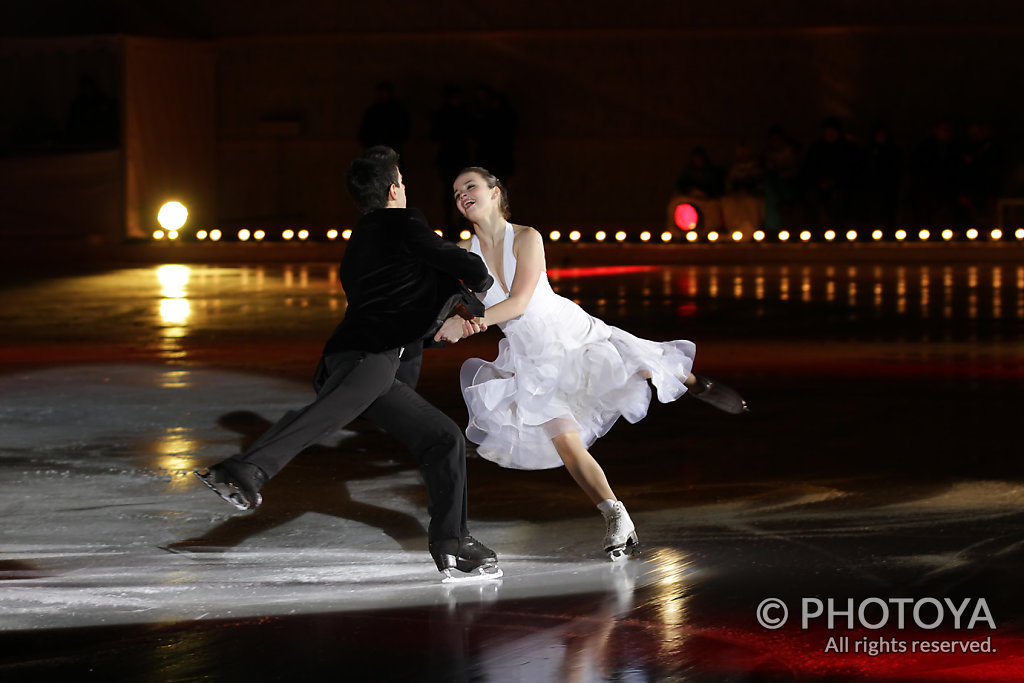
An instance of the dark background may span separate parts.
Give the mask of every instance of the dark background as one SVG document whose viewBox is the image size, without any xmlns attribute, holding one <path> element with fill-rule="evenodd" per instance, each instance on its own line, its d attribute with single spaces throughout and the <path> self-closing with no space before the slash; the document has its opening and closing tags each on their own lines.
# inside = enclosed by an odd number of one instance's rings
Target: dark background
<svg viewBox="0 0 1024 683">
<path fill-rule="evenodd" d="M 441 104 L 443 87 L 487 85 L 506 97 L 518 116 L 514 173 L 509 176 L 516 221 L 546 227 L 659 227 L 674 183 L 694 145 L 704 145 L 719 166 L 728 166 L 739 142 L 762 149 L 771 125 L 781 125 L 804 150 L 819 136 L 825 116 L 837 116 L 852 139 L 864 141 L 875 121 L 885 120 L 905 152 L 923 140 L 934 122 L 949 117 L 960 129 L 974 121 L 990 122 L 1010 162 L 999 192 L 1003 197 L 1020 193 L 1020 120 L 1024 119 L 1024 20 L 1017 2 L 723 2 L 574 3 L 350 2 L 69 1 L 5 2 L 0 9 L 0 173 L 4 236 L 89 236 L 99 241 L 148 235 L 156 207 L 172 194 L 187 200 L 194 225 L 345 226 L 357 217 L 343 187 L 344 168 L 361 147 L 356 132 L 378 82 L 389 81 L 410 115 L 411 133 L 402 151 L 411 200 L 436 223 L 443 223 L 442 194 L 448 192 L 435 167 L 436 144 L 430 137 L 430 116 Z M 114 153 L 72 149 L 60 137 L 83 73 L 117 102 L 121 131 Z M 54 139 L 30 146 L 12 142 L 17 123 L 31 110 L 48 119 Z M 66 189 L 83 194 L 87 197 L 53 202 Z"/>
</svg>

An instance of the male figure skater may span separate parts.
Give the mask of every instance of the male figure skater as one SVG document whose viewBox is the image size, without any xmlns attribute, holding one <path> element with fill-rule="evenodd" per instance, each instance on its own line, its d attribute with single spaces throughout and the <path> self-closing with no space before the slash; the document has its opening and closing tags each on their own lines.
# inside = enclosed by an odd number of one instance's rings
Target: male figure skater
<svg viewBox="0 0 1024 683">
<path fill-rule="evenodd" d="M 444 579 L 501 576 L 495 553 L 468 534 L 467 521 L 467 493 L 464 438 L 459 426 L 395 377 L 405 345 L 416 346 L 425 336 L 453 343 L 484 328 L 472 319 L 483 314 L 483 306 L 469 290 L 485 292 L 493 282 L 482 259 L 435 235 L 420 211 L 408 208 L 405 188 L 398 165 L 399 157 L 390 147 L 372 147 L 352 162 L 346 178 L 349 191 L 364 215 L 354 227 L 340 266 L 340 278 L 349 303 L 344 318 L 326 343 L 314 380 L 316 400 L 298 411 L 289 411 L 247 450 L 196 474 L 207 486 L 238 509 L 249 510 L 261 504 L 260 488 L 308 445 L 361 415 L 402 441 L 416 455 L 428 490 L 429 550 Z"/>
</svg>

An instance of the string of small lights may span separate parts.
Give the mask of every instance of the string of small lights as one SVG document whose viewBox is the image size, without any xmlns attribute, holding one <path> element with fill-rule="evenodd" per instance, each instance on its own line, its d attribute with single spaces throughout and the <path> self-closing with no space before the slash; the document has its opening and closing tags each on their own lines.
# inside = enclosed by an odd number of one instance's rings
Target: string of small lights
<svg viewBox="0 0 1024 683">
<path fill-rule="evenodd" d="M 976 227 L 921 229 L 828 229 L 732 230 L 700 229 L 694 220 L 684 220 L 682 226 L 677 215 L 676 226 L 659 232 L 652 230 L 570 230 L 564 233 L 560 229 L 547 232 L 547 239 L 552 242 L 591 243 L 651 243 L 722 244 L 761 243 L 770 244 L 803 243 L 880 243 L 886 242 L 955 243 L 983 241 L 992 242 L 1024 242 L 1024 227 L 1008 230 L 997 228 L 982 230 Z M 177 202 L 170 202 L 162 207 L 158 215 L 159 228 L 152 232 L 153 241 L 264 242 L 330 242 L 350 239 L 351 229 L 312 230 L 305 228 L 287 228 L 275 230 L 242 228 L 231 230 L 216 228 L 203 228 L 191 232 L 183 229 L 188 215 L 186 207 Z M 460 239 L 470 239 L 470 231 L 464 230 L 459 234 Z M 436 230 L 437 234 L 444 236 L 443 230 Z"/>
<path fill-rule="evenodd" d="M 700 243 L 704 244 L 757 243 L 801 243 L 954 242 L 973 242 L 977 241 L 1000 242 L 1024 241 L 1024 228 L 1018 228 L 1011 232 L 997 228 L 984 231 L 975 228 L 959 229 L 911 230 L 904 229 L 884 230 L 781 230 L 769 232 L 765 230 L 743 231 L 691 231 L 666 230 L 658 234 L 648 230 L 628 232 L 624 230 L 563 231 L 553 230 L 546 235 L 550 242 L 592 243 Z M 307 229 L 284 229 L 276 231 L 243 228 L 230 232 L 216 228 L 197 230 L 193 233 L 179 230 L 157 229 L 151 234 L 154 241 L 186 240 L 191 241 L 277 242 L 332 241 L 349 239 L 352 230 L 331 229 L 320 232 Z M 459 237 L 467 240 L 471 234 L 464 230 Z"/>
</svg>

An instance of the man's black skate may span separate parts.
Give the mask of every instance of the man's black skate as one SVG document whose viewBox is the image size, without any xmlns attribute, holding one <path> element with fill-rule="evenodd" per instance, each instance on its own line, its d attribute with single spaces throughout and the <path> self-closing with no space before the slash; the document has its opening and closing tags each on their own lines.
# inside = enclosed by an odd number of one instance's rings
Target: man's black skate
<svg viewBox="0 0 1024 683">
<path fill-rule="evenodd" d="M 195 469 L 195 474 L 203 483 L 224 500 L 240 510 L 256 509 L 262 502 L 262 497 L 259 491 L 268 478 L 258 466 L 249 463 L 229 459 L 210 467 L 204 472 Z"/>
<path fill-rule="evenodd" d="M 730 387 L 710 378 L 702 376 L 696 376 L 697 386 L 689 392 L 692 396 L 730 414 L 748 413 L 749 409 L 746 402 L 739 393 Z"/>
<path fill-rule="evenodd" d="M 473 580 L 488 580 L 500 578 L 503 574 L 501 569 L 497 565 L 497 557 L 494 551 L 467 534 L 463 539 L 449 539 L 435 544 L 431 542 L 429 549 L 439 571 L 444 574 L 443 583 Z M 456 570 L 464 574 L 453 574 L 451 570 Z"/>
</svg>

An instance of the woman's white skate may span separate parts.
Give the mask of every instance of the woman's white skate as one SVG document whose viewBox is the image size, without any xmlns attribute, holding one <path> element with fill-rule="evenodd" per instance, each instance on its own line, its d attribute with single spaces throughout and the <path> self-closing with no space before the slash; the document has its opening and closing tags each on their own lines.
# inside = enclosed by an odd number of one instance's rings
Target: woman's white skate
<svg viewBox="0 0 1024 683">
<path fill-rule="evenodd" d="M 638 537 L 633 524 L 624 505 L 621 501 L 616 501 L 610 511 L 606 513 L 602 511 L 606 521 L 606 535 L 604 541 L 604 549 L 611 561 L 616 562 L 625 560 L 632 556 L 639 554 Z"/>
</svg>

